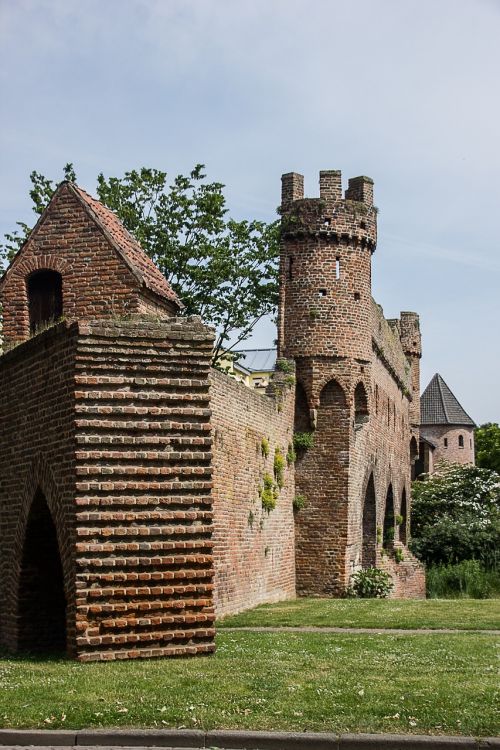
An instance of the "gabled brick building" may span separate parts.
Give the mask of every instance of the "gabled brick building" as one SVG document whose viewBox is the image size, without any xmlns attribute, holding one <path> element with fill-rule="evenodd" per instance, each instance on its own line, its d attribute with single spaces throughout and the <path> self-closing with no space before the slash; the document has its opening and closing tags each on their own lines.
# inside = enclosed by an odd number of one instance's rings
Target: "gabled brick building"
<svg viewBox="0 0 500 750">
<path fill-rule="evenodd" d="M 179 317 L 182 305 L 164 278 L 113 214 L 75 185 L 63 183 L 0 282 L 4 353 L 0 358 L 0 643 L 12 650 L 62 648 L 82 660 L 111 659 L 206 653 L 214 649 L 214 617 L 261 603 L 306 594 L 340 594 L 358 567 L 376 564 L 392 572 L 397 596 L 421 596 L 424 592 L 424 574 L 408 550 L 411 469 L 418 443 L 420 337 L 416 313 L 402 313 L 400 320 L 387 321 L 371 297 L 370 264 L 376 241 L 376 220 L 371 179 L 352 179 L 343 198 L 339 172 L 322 172 L 319 199 L 304 200 L 300 175 L 283 176 L 283 231 L 279 325 L 279 360 L 265 395 L 209 367 L 214 333 L 197 318 Z M 294 431 L 314 433 L 313 446 L 289 462 Z M 294 514 L 292 501 L 298 492 L 307 496 L 307 506 Z"/>
<path fill-rule="evenodd" d="M 199 320 L 175 318 L 181 303 L 154 265 L 111 213 L 71 183 L 63 183 L 1 281 L 4 353 L 0 360 L 0 509 L 1 513 L 0 612 L 1 643 L 12 649 L 45 649 L 63 645 L 82 660 L 208 652 L 213 649 L 213 567 L 211 533 L 211 454 L 209 380 L 212 333 Z M 61 316 L 65 320 L 42 331 Z"/>
</svg>

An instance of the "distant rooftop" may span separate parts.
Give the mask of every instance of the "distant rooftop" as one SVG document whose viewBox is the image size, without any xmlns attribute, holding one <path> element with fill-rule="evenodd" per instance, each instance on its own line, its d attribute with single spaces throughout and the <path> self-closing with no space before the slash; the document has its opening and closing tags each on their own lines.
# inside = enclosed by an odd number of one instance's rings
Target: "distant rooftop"
<svg viewBox="0 0 500 750">
<path fill-rule="evenodd" d="M 444 425 L 446 424 L 475 427 L 475 423 L 472 419 L 465 411 L 441 376 L 437 372 L 431 380 L 421 397 L 421 425 Z"/>
<path fill-rule="evenodd" d="M 235 351 L 235 354 L 240 355 L 234 367 L 241 367 L 250 372 L 273 372 L 275 365 L 277 356 L 277 352 L 276 348 L 268 348 L 266 349 L 261 349 L 241 350 Z"/>
</svg>

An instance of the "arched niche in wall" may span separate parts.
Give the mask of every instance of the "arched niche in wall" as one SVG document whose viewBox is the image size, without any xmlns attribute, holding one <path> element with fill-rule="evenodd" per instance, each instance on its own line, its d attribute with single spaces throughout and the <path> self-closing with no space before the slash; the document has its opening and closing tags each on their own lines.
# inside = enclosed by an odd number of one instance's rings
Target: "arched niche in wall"
<svg viewBox="0 0 500 750">
<path fill-rule="evenodd" d="M 311 431 L 312 429 L 310 418 L 309 406 L 307 396 L 304 388 L 301 382 L 299 381 L 296 383 L 295 396 L 294 431 L 302 433 Z"/>
<path fill-rule="evenodd" d="M 59 272 L 47 269 L 44 269 L 35 271 L 28 276 L 26 281 L 29 315 L 30 331 L 31 335 L 45 326 L 55 322 L 60 319 L 63 313 L 62 277 Z"/>
<path fill-rule="evenodd" d="M 392 484 L 390 484 L 388 488 L 385 503 L 383 526 L 383 546 L 386 548 L 393 544 L 395 535 L 394 498 Z"/>
<path fill-rule="evenodd" d="M 320 395 L 320 408 L 327 407 L 332 407 L 336 408 L 347 409 L 347 404 L 344 390 L 336 380 L 330 380 L 322 389 Z"/>
<path fill-rule="evenodd" d="M 320 394 L 315 442 L 321 450 L 325 452 L 325 456 L 329 456 L 331 472 L 347 466 L 348 456 L 349 428 L 350 417 L 348 404 L 344 390 L 336 380 L 331 380 L 323 388 Z"/>
<path fill-rule="evenodd" d="M 371 473 L 367 486 L 363 504 L 362 527 L 362 568 L 375 567 L 376 563 L 377 529 L 376 531 L 376 499 L 373 475 Z"/>
<path fill-rule="evenodd" d="M 399 525 L 399 539 L 403 544 L 407 545 L 407 528 L 408 520 L 407 507 L 407 503 L 406 488 L 403 488 L 401 498 L 400 511 L 401 521 Z"/>
<path fill-rule="evenodd" d="M 367 422 L 369 418 L 368 399 L 364 383 L 360 382 L 356 386 L 354 394 L 355 426 L 360 427 Z"/>
<path fill-rule="evenodd" d="M 66 648 L 66 603 L 64 591 L 63 573 L 55 526 L 43 492 L 39 488 L 35 495 L 29 512 L 25 534 L 18 591 L 18 649 L 22 651 L 39 652 L 64 652 Z"/>
<path fill-rule="evenodd" d="M 413 481 L 416 477 L 416 463 L 419 456 L 418 444 L 415 436 L 412 436 L 410 443 L 410 456 L 411 478 Z"/>
</svg>

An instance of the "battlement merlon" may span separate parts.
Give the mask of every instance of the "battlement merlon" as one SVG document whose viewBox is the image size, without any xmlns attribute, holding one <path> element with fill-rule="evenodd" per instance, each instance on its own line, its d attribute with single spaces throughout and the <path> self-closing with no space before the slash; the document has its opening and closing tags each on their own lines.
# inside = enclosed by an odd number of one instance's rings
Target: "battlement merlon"
<svg viewBox="0 0 500 750">
<path fill-rule="evenodd" d="M 406 311 L 401 313 L 399 328 L 402 347 L 406 355 L 414 357 L 421 358 L 422 354 L 421 336 L 419 319 L 419 315 L 415 312 Z"/>
<path fill-rule="evenodd" d="M 364 176 L 359 176 L 354 178 L 350 178 L 348 182 L 348 188 L 345 193 L 345 199 L 360 202 L 372 208 L 374 204 L 374 182 L 370 177 Z"/>
<path fill-rule="evenodd" d="M 282 175 L 281 179 L 282 183 L 281 202 L 281 210 L 286 211 L 294 201 L 299 200 L 304 198 L 304 176 L 298 173 L 291 172 Z"/>
<path fill-rule="evenodd" d="M 350 178 L 344 197 L 342 191 L 342 176 L 340 170 L 322 170 L 319 176 L 320 194 L 319 198 L 304 198 L 304 175 L 293 172 L 282 175 L 282 192 L 281 213 L 283 218 L 282 233 L 288 235 L 307 233 L 330 237 L 336 241 L 353 241 L 367 247 L 373 252 L 376 246 L 377 236 L 377 210 L 373 204 L 373 180 L 365 176 Z"/>
</svg>

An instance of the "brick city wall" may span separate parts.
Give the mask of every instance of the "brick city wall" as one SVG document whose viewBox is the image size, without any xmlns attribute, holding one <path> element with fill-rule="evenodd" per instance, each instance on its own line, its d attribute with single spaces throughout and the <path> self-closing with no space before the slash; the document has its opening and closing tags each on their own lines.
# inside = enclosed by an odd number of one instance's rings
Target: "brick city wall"
<svg viewBox="0 0 500 750">
<path fill-rule="evenodd" d="M 397 379 L 387 370 L 387 362 L 374 353 L 369 390 L 369 420 L 354 427 L 350 459 L 349 510 L 349 541 L 346 559 L 346 576 L 348 577 L 362 566 L 375 565 L 390 572 L 394 582 L 393 597 L 402 598 L 425 598 L 425 576 L 423 568 L 409 550 L 411 506 L 411 465 L 413 458 L 410 452 L 410 443 L 414 433 L 411 426 L 411 402 L 398 383 L 405 375 L 404 368 Z M 394 527 L 394 542 L 384 546 L 384 523 L 387 514 L 395 520 L 386 522 Z M 374 494 L 373 500 L 374 512 L 371 507 L 370 488 Z M 404 517 L 401 524 L 394 522 L 398 515 Z M 391 330 L 386 330 L 386 340 L 392 335 Z M 396 554 L 404 559 L 396 563 Z M 375 319 L 378 325 L 379 319 L 378 314 Z"/>
<path fill-rule="evenodd" d="M 273 464 L 276 447 L 285 457 L 293 437 L 293 417 L 294 389 L 284 382 L 289 376 L 276 372 L 274 382 L 283 382 L 278 397 L 260 394 L 220 372 L 213 370 L 211 374 L 211 402 L 214 449 L 213 482 L 215 597 L 216 612 L 219 616 L 239 611 L 259 604 L 293 597 L 295 592 L 294 525 L 292 502 L 294 495 L 294 466 L 286 466 L 284 485 L 280 492 L 274 509 L 269 512 L 263 509 L 259 494 L 265 473 L 273 476 Z M 263 440 L 268 442 L 268 456 L 263 455 Z"/>
<path fill-rule="evenodd" d="M 474 429 L 469 426 L 433 425 L 424 425 L 421 429 L 422 436 L 428 438 L 436 447 L 433 452 L 433 465 L 440 461 L 445 461 L 449 463 L 470 464 L 475 464 L 474 447 Z M 463 437 L 463 447 L 460 447 L 459 436 Z M 444 444 L 446 439 L 447 445 Z"/>
<path fill-rule="evenodd" d="M 103 232 L 86 211 L 70 187 L 66 185 L 62 188 L 57 200 L 53 201 L 30 239 L 23 248 L 22 254 L 6 275 L 2 292 L 3 316 L 3 342 L 5 350 L 28 337 L 30 330 L 26 280 L 31 272 L 42 269 L 51 269 L 62 274 L 63 292 L 63 312 L 66 320 L 87 319 L 128 315 L 136 313 L 157 313 L 160 309 L 164 314 L 168 303 L 162 303 L 151 294 L 141 289 L 135 276 L 113 248 Z"/>
<path fill-rule="evenodd" d="M 66 586 L 68 651 L 82 660 L 126 658 L 205 653 L 214 650 L 214 633 L 211 486 L 211 438 L 208 377 L 213 334 L 198 319 L 170 319 L 160 323 L 97 321 L 57 327 L 31 339 L 0 359 L 3 445 L 12 446 L 2 456 L 2 545 L 3 587 L 2 640 L 9 648 L 17 648 L 20 610 L 16 593 L 23 557 L 24 531 L 29 508 L 38 487 L 43 491 L 56 527 Z"/>
</svg>

